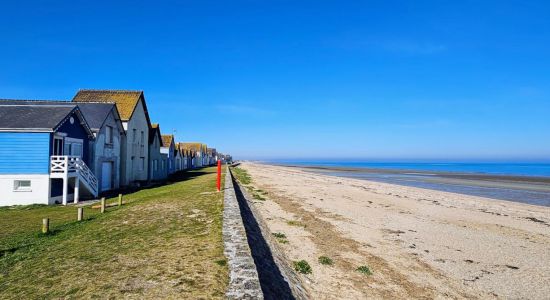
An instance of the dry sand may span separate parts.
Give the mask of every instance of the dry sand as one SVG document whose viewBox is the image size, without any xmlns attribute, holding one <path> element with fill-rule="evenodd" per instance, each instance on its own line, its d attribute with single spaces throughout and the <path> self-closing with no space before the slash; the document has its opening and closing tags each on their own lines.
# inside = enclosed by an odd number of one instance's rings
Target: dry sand
<svg viewBox="0 0 550 300">
<path fill-rule="evenodd" d="M 550 299 L 550 208 L 444 192 L 311 173 L 295 168 L 244 163 L 240 166 L 252 175 L 254 187 L 268 192 L 266 201 L 255 201 L 254 205 L 267 223 L 271 232 L 281 232 L 287 236 L 288 243 L 280 245 L 288 259 L 293 261 L 304 259 L 313 267 L 313 274 L 302 276 L 313 299 L 417 298 L 433 299 L 460 298 L 509 298 Z M 333 267 L 318 264 L 318 257 L 323 255 L 334 259 Z M 361 265 L 368 265 L 374 274 L 368 277 L 354 270 Z"/>
</svg>

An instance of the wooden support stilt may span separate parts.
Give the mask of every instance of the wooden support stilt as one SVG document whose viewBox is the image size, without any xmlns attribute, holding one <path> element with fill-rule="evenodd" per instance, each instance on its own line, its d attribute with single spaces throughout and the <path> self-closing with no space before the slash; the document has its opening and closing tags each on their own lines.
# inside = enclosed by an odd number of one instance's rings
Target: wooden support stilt
<svg viewBox="0 0 550 300">
<path fill-rule="evenodd" d="M 104 213 L 105 212 L 105 208 L 106 204 L 105 197 L 102 197 L 101 200 L 101 213 Z"/>
<path fill-rule="evenodd" d="M 118 197 L 118 206 L 122 206 L 122 194 L 119 194 Z"/>
<path fill-rule="evenodd" d="M 78 203 L 79 201 L 79 197 L 80 191 L 79 193 L 80 187 L 80 180 L 78 176 L 75 179 L 74 197 L 74 203 Z"/>
</svg>

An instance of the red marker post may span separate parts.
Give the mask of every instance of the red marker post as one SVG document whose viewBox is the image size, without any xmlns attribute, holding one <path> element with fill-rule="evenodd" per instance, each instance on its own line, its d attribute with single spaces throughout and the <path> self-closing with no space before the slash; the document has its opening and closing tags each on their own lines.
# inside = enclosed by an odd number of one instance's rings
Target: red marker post
<svg viewBox="0 0 550 300">
<path fill-rule="evenodd" d="M 217 191 L 220 192 L 221 188 L 221 160 L 218 160 L 217 171 Z"/>
</svg>

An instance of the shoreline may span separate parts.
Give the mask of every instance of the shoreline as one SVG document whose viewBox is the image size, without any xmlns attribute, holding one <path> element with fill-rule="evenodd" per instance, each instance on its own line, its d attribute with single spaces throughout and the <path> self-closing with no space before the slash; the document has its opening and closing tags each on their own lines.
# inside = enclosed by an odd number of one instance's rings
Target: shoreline
<svg viewBox="0 0 550 300">
<path fill-rule="evenodd" d="M 353 178 L 338 177 L 299 168 L 249 163 L 245 163 L 238 167 L 245 169 L 252 179 L 251 189 L 261 192 L 268 199 L 252 201 L 273 233 L 281 233 L 287 239 L 280 245 L 289 261 L 306 260 L 312 267 L 314 273 L 302 276 L 313 298 L 471 298 L 475 299 L 508 298 L 544 299 L 550 292 L 550 254 L 547 249 L 550 242 L 550 209 L 547 207 L 413 187 Z M 355 271 L 359 265 L 365 265 L 372 269 L 373 275 L 365 277 Z M 334 259 L 334 266 L 324 266 L 317 261 L 321 255 Z"/>
<path fill-rule="evenodd" d="M 461 179 L 497 181 L 500 182 L 504 181 L 515 182 L 525 182 L 533 184 L 550 184 L 550 177 L 519 175 L 500 175 L 480 173 L 449 172 L 439 171 L 429 171 L 409 169 L 392 169 L 374 168 L 352 167 L 342 167 L 320 166 L 309 166 L 286 164 L 262 163 L 259 164 L 306 169 L 330 171 L 337 171 L 361 173 L 392 174 L 410 174 L 428 176 L 437 176 Z"/>
<path fill-rule="evenodd" d="M 287 167 L 312 173 L 328 175 L 344 178 L 351 178 L 427 189 L 495 199 L 548 207 L 550 206 L 550 177 L 519 176 L 484 174 L 460 173 L 433 171 L 403 170 L 395 170 L 368 168 L 287 165 L 264 164 L 275 166 Z"/>
</svg>

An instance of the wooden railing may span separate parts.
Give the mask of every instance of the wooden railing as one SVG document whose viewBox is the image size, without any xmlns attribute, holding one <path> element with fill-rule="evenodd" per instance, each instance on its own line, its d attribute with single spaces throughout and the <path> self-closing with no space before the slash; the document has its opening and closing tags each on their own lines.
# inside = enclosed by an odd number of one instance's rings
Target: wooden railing
<svg viewBox="0 0 550 300">
<path fill-rule="evenodd" d="M 67 174 L 75 173 L 78 175 L 80 180 L 84 182 L 94 196 L 98 196 L 98 180 L 86 164 L 80 157 L 76 156 L 51 156 L 51 160 L 50 173 L 55 174 Z"/>
</svg>

